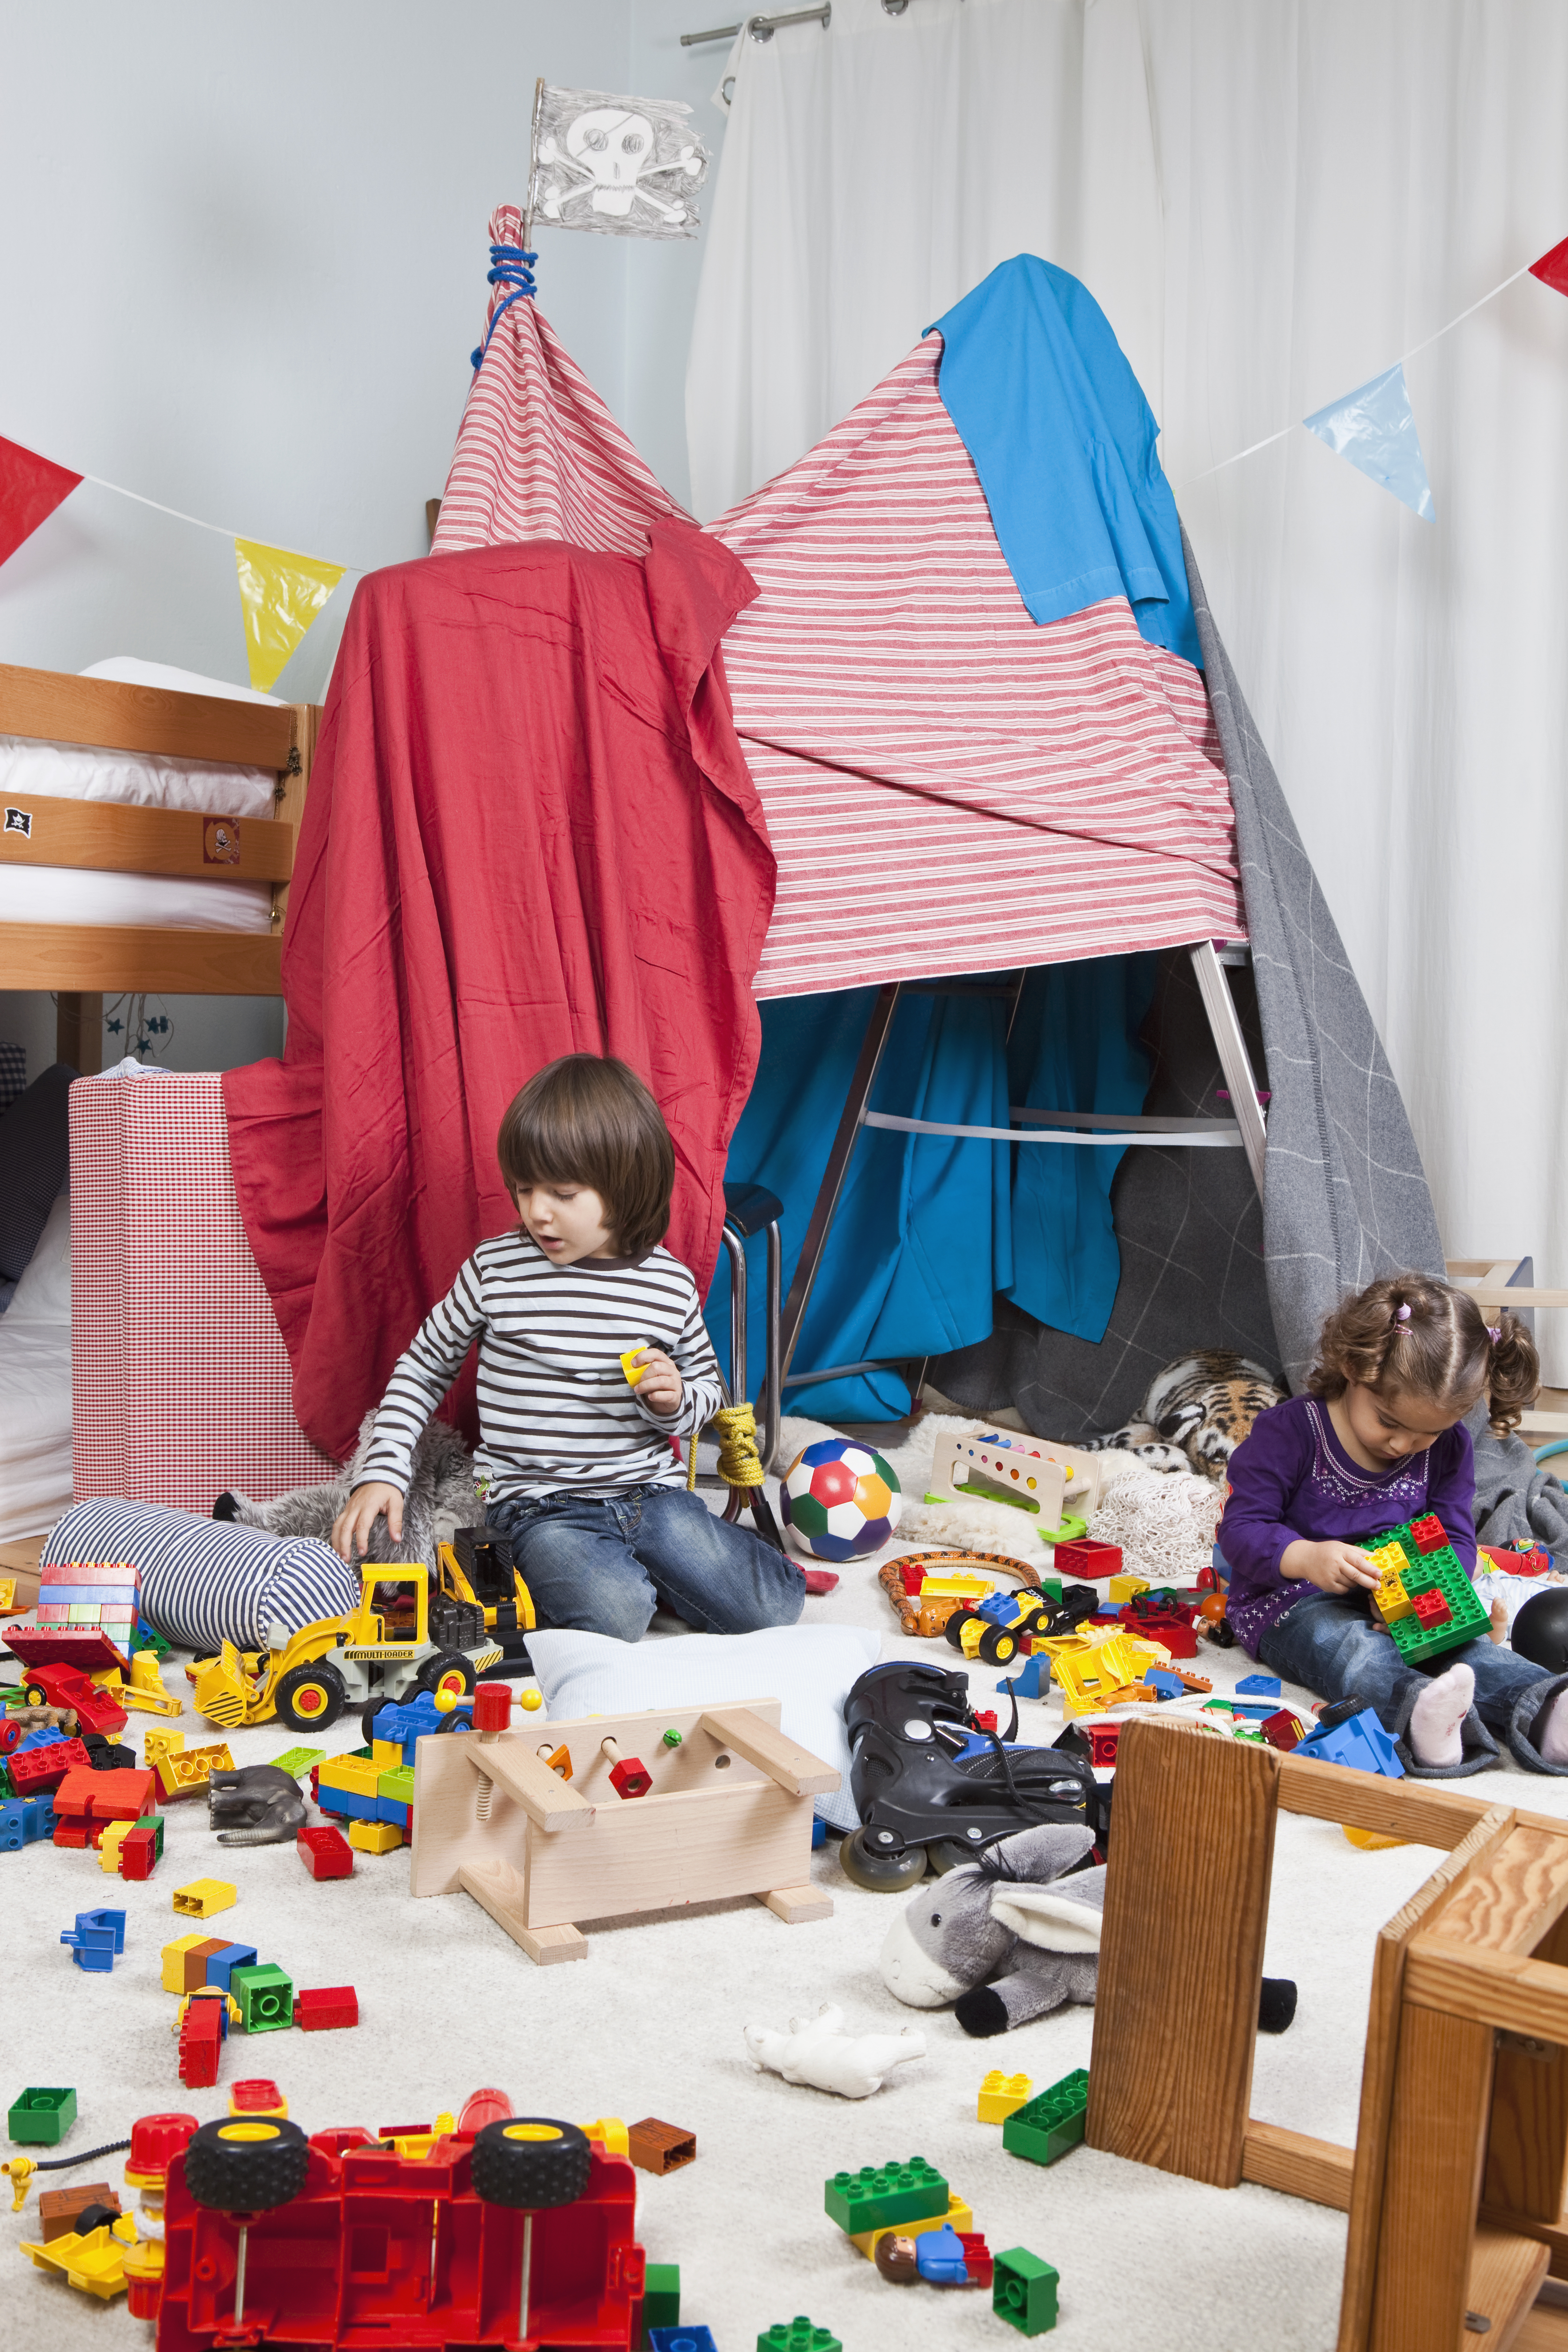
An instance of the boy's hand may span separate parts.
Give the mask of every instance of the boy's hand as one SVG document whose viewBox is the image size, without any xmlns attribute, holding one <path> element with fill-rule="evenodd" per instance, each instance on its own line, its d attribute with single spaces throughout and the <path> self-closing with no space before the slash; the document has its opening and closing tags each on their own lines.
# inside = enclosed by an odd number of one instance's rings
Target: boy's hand
<svg viewBox="0 0 1568 2352">
<path fill-rule="evenodd" d="M 658 1414 L 667 1416 L 678 1411 L 683 1400 L 684 1389 L 680 1373 L 670 1358 L 658 1349 L 648 1348 L 641 1350 L 635 1361 L 642 1374 L 634 1391 L 638 1400 Z"/>
<path fill-rule="evenodd" d="M 384 1481 L 373 1481 L 356 1487 L 332 1526 L 331 1542 L 339 1555 L 352 1565 L 365 1552 L 375 1518 L 384 1511 L 393 1542 L 402 1539 L 404 1499 L 401 1490 Z"/>
<path fill-rule="evenodd" d="M 1341 1541 L 1313 1543 L 1300 1539 L 1288 1546 L 1279 1561 L 1280 1573 L 1288 1578 L 1306 1580 L 1327 1593 L 1343 1593 L 1356 1589 L 1375 1590 L 1381 1578 L 1363 1549 Z"/>
</svg>

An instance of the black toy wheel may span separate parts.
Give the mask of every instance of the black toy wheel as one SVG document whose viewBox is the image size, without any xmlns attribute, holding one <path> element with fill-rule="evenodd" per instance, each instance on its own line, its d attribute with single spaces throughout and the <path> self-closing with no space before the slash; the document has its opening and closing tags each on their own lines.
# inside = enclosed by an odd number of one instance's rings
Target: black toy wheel
<svg viewBox="0 0 1568 2352">
<path fill-rule="evenodd" d="M 925 1848 L 917 1845 L 896 1853 L 884 1852 L 869 1842 L 863 1827 L 845 1836 L 839 1849 L 839 1861 L 848 1879 L 866 1891 L 894 1894 L 910 1888 L 923 1876 L 925 1869 Z"/>
<path fill-rule="evenodd" d="M 977 1656 L 982 1663 L 993 1666 L 1005 1664 L 1017 1654 L 1017 1639 L 1014 1629 L 990 1626 L 981 1633 L 977 1646 Z"/>
<path fill-rule="evenodd" d="M 310 2154 L 306 2135 L 298 2125 L 279 2117 L 231 2116 L 202 2126 L 187 2145 L 184 2158 L 185 2186 L 197 2204 L 218 2210 L 259 2212 L 273 2210 L 298 2196 L 305 2186 Z"/>
<path fill-rule="evenodd" d="M 363 1744 L 369 1746 L 373 1744 L 375 1737 L 373 1727 L 375 1718 L 384 1707 L 392 1703 L 383 1693 L 366 1702 L 360 1711 L 360 1726 Z"/>
<path fill-rule="evenodd" d="M 328 1728 L 343 1712 L 347 1699 L 345 1684 L 335 1667 L 323 1660 L 299 1664 L 281 1677 L 275 1694 L 275 1710 L 279 1720 L 291 1728 L 303 1732 Z"/>
<path fill-rule="evenodd" d="M 974 1612 L 962 1607 L 953 1611 L 943 1628 L 943 1638 L 956 1649 L 961 1649 L 963 1628 L 967 1622 L 972 1622 Z"/>
<path fill-rule="evenodd" d="M 940 1876 L 953 1869 L 975 1862 L 982 1849 L 953 1838 L 933 1842 L 926 1850 L 931 1870 Z"/>
<path fill-rule="evenodd" d="M 488 2124 L 474 2141 L 470 2174 L 473 2189 L 482 2201 L 518 2210 L 539 2210 L 569 2204 L 584 2193 L 588 2181 L 592 2152 L 585 2133 L 571 2124 L 552 2119 L 514 2117 Z"/>
<path fill-rule="evenodd" d="M 439 1694 L 444 1689 L 458 1699 L 471 1695 L 477 1684 L 477 1673 L 471 1660 L 459 1652 L 448 1650 L 439 1653 L 422 1663 L 416 1675 L 416 1688 Z"/>
</svg>

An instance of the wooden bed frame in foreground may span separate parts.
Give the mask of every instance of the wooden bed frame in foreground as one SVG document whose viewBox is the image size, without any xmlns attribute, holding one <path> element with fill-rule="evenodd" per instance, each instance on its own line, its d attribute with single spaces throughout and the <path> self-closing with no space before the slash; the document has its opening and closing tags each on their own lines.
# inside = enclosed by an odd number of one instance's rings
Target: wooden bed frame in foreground
<svg viewBox="0 0 1568 2352">
<path fill-rule="evenodd" d="M 1534 1815 L 1468 1793 L 1473 1782 L 1396 1781 L 1142 1719 L 1121 1730 L 1085 2137 L 1089 2146 L 1224 2188 L 1247 2180 L 1349 2212 L 1338 2352 L 1503 2352 L 1568 2347 L 1568 2310 L 1534 2303 L 1543 2276 L 1568 2277 L 1568 1821 Z M 1377 1937 L 1355 2149 L 1250 2119 L 1248 2108 L 1276 1820 L 1279 1809 L 1447 1850 L 1435 1873 Z"/>
<path fill-rule="evenodd" d="M 102 999 L 122 993 L 280 995 L 280 940 L 295 845 L 321 713 L 316 706 L 266 705 L 0 665 L 0 734 L 273 770 L 278 777 L 274 816 L 218 825 L 200 813 L 43 796 L 20 799 L 27 829 L 0 814 L 0 859 L 10 865 L 75 867 L 225 883 L 266 881 L 274 890 L 271 934 L 137 926 L 0 923 L 0 990 L 55 992 L 58 997 L 57 1055 L 87 1076 L 102 1068 Z"/>
</svg>

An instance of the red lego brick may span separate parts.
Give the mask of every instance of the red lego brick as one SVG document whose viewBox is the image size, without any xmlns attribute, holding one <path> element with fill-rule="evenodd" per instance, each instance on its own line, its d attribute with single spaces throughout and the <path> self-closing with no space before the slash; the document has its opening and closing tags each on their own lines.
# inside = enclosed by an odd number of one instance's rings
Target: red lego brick
<svg viewBox="0 0 1568 2352">
<path fill-rule="evenodd" d="M 1086 1539 L 1059 1543 L 1054 1548 L 1053 1567 L 1064 1580 L 1102 1580 L 1121 1572 L 1122 1568 L 1122 1548 Z"/>
<path fill-rule="evenodd" d="M 353 1866 L 353 1850 L 340 1830 L 323 1825 L 303 1826 L 297 1832 L 297 1852 L 313 1878 L 319 1881 L 350 1876 Z"/>
<path fill-rule="evenodd" d="M 188 2087 L 209 2087 L 216 2083 L 223 2021 L 219 2003 L 212 2000 L 191 2000 L 182 2021 L 179 2042 L 179 2072 L 181 2082 Z"/>
<path fill-rule="evenodd" d="M 1411 1537 L 1418 1549 L 1424 1555 L 1447 1547 L 1448 1538 L 1441 1522 L 1435 1514 L 1428 1514 L 1410 1523 Z"/>
<path fill-rule="evenodd" d="M 89 1824 L 66 1822 L 58 1823 L 52 1834 L 52 1841 L 58 1848 L 87 1849 L 92 1843 Z"/>
<path fill-rule="evenodd" d="M 1411 1609 L 1423 1627 L 1428 1633 L 1452 1621 L 1452 1611 L 1443 1593 L 1435 1590 L 1411 1595 Z"/>
<path fill-rule="evenodd" d="M 119 1859 L 119 1874 L 127 1881 L 142 1881 L 150 1877 L 161 1854 L 161 1825 L 154 1822 L 139 1822 L 131 1830 L 121 1843 Z"/>
<path fill-rule="evenodd" d="M 956 2231 L 963 2247 L 966 2270 L 972 2284 L 983 2288 L 991 2288 L 994 2279 L 994 2261 L 982 2233 Z"/>
<path fill-rule="evenodd" d="M 997 1715 L 995 1710 L 975 1710 L 973 1717 L 973 1727 L 979 1731 L 994 1733 L 997 1729 Z"/>
<path fill-rule="evenodd" d="M 300 1989 L 296 1994 L 293 2006 L 294 2025 L 305 2031 L 329 2030 L 358 2026 L 357 1993 L 352 1985 L 328 1988 Z"/>
<path fill-rule="evenodd" d="M 143 1768 L 120 1768 L 102 1771 L 78 1769 L 68 1774 L 56 1793 L 56 1816 L 103 1825 L 111 1820 L 136 1821 L 156 1811 L 156 1782 L 154 1773 Z"/>
<path fill-rule="evenodd" d="M 1089 1727 L 1088 1734 L 1091 1749 L 1090 1761 L 1093 1768 L 1107 1768 L 1116 1766 L 1121 1725 Z"/>
<path fill-rule="evenodd" d="M 16 1797 L 33 1796 L 58 1790 L 68 1774 L 79 1769 L 90 1775 L 90 1761 L 88 1751 L 79 1738 L 11 1754 L 6 1764 Z"/>
<path fill-rule="evenodd" d="M 899 1562 L 899 1573 L 907 1596 L 913 1599 L 919 1598 L 927 1570 L 923 1562 L 919 1560 Z"/>
<path fill-rule="evenodd" d="M 1289 1753 L 1296 1748 L 1304 1735 L 1301 1724 L 1289 1709 L 1282 1709 L 1259 1722 L 1258 1727 L 1264 1741 L 1281 1752 Z"/>
</svg>

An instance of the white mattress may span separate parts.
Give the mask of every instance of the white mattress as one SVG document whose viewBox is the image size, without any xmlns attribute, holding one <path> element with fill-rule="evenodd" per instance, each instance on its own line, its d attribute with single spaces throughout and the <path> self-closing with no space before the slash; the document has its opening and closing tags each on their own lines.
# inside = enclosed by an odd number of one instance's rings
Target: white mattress
<svg viewBox="0 0 1568 2352">
<path fill-rule="evenodd" d="M 0 736 L 0 800 L 14 805 L 40 796 L 106 801 L 243 818 L 271 816 L 277 777 L 267 770 Z M 147 926 L 256 932 L 270 929 L 271 889 L 268 884 L 171 880 L 160 877 L 35 866 L 0 868 L 0 922 Z M 240 699 L 271 702 L 276 699 L 185 672 L 126 657 L 101 661 L 82 674 Z"/>
<path fill-rule="evenodd" d="M 47 1532 L 72 1500 L 71 1393 L 71 1352 L 69 1328 L 31 1323 L 7 1331 L 7 1317 L 0 1314 L 0 1543 Z"/>
</svg>

